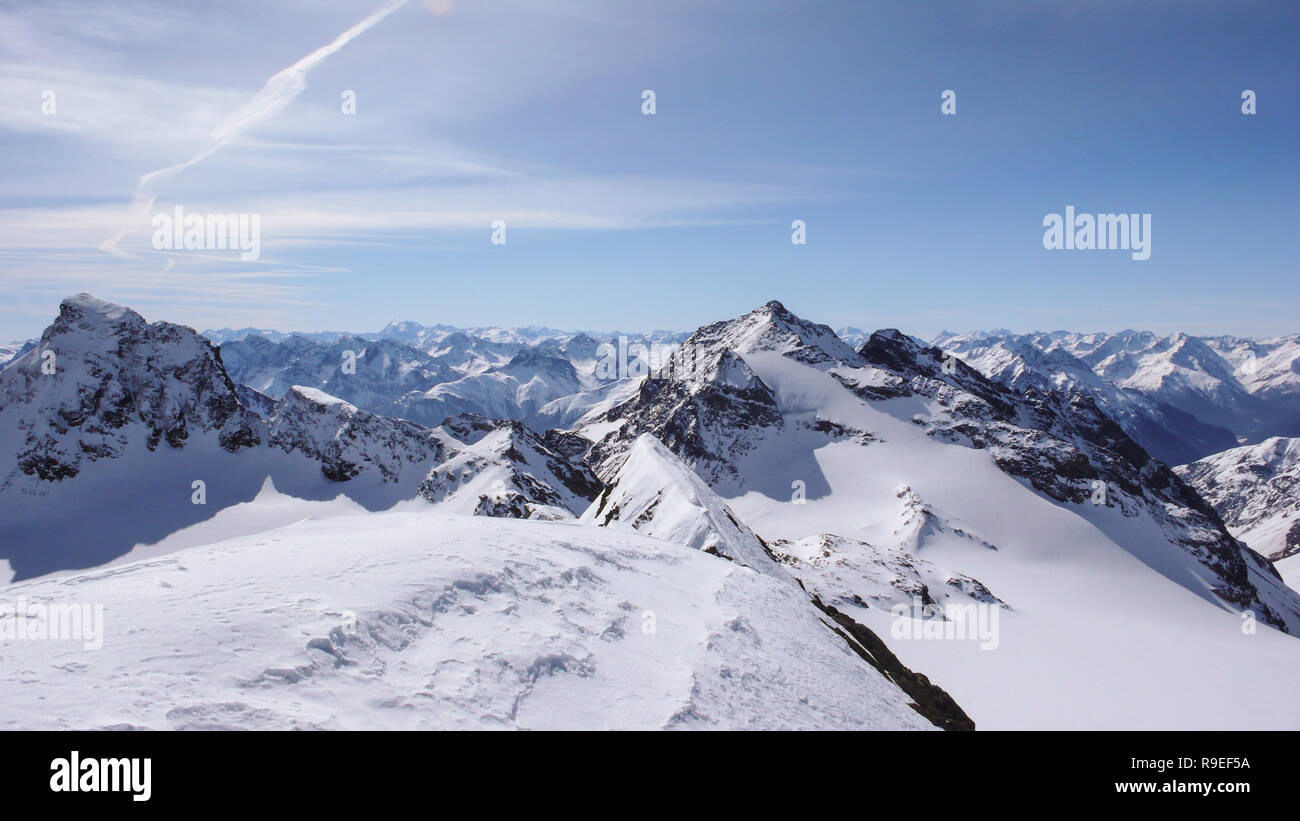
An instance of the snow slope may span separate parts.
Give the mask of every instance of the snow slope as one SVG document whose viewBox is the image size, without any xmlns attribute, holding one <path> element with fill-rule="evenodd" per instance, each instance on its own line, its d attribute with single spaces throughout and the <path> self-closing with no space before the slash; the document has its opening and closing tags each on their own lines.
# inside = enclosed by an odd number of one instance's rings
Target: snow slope
<svg viewBox="0 0 1300 821">
<path fill-rule="evenodd" d="M 596 442 L 591 454 L 598 473 L 617 487 L 617 472 L 643 433 L 651 433 L 709 484 L 736 518 L 769 545 L 790 574 L 886 639 L 901 658 L 942 683 L 982 727 L 1300 727 L 1300 711 L 1284 685 L 1300 670 L 1300 642 L 1263 622 L 1295 632 L 1300 626 L 1300 601 L 1263 559 L 1235 543 L 1208 505 L 1132 441 L 1083 393 L 1011 392 L 961 363 L 946 373 L 941 352 L 894 331 L 876 332 L 857 352 L 773 302 L 737 320 L 704 327 L 688 343 L 705 347 L 698 380 L 645 379 L 635 396 L 577 428 Z M 979 642 L 890 639 L 895 622 L 886 605 L 921 585 L 954 601 L 995 599 L 1002 633 L 996 650 L 979 650 Z M 981 585 L 947 583 L 961 577 Z"/>
<path fill-rule="evenodd" d="M 651 434 L 643 434 L 634 443 L 613 480 L 583 515 L 581 521 L 607 527 L 619 525 L 666 540 L 727 558 L 759 571 L 789 579 L 776 566 L 765 545 L 749 528 L 739 522 L 718 496 L 695 474 Z"/>
<path fill-rule="evenodd" d="M 104 647 L 87 652 L 80 641 L 0 641 L 0 729 L 74 729 L 121 728 L 182 729 L 607 729 L 926 729 L 932 726 L 909 707 L 907 696 L 849 649 L 796 586 L 707 554 L 643 536 L 569 524 L 452 517 L 427 512 L 370 514 L 314 521 L 133 564 L 4 588 L 10 600 L 103 604 Z"/>
<path fill-rule="evenodd" d="M 755 457 L 742 473 L 780 477 L 786 488 L 795 478 L 807 481 L 811 493 L 802 504 L 793 504 L 788 494 L 773 499 L 777 482 L 726 501 L 764 539 L 799 539 L 810 533 L 830 533 L 883 545 L 899 538 L 898 487 L 907 484 L 945 528 L 922 534 L 913 555 L 978 580 L 1012 609 L 1001 613 L 998 649 L 985 651 L 972 641 L 893 640 L 890 645 L 903 661 L 939 681 L 983 728 L 1300 728 L 1300 711 L 1279 683 L 1260 689 L 1259 681 L 1283 682 L 1300 672 L 1300 643 L 1261 624 L 1253 635 L 1241 634 L 1242 617 L 1222 607 L 1206 569 L 1181 550 L 1156 521 L 1112 507 L 1064 503 L 1034 492 L 999 468 L 988 451 L 938 442 L 910 419 L 915 410 L 930 416 L 938 409 L 896 400 L 847 406 L 831 385 L 772 356 L 746 358 L 786 409 L 812 408 L 842 424 L 869 431 L 878 438 L 867 445 L 841 440 L 816 449 L 808 461 Z M 851 610 L 853 616 L 889 640 L 893 620 L 884 607 Z M 1267 600 L 1286 608 L 1293 600 L 1260 573 L 1252 574 Z M 820 573 L 807 583 L 814 588 L 825 583 Z"/>
</svg>

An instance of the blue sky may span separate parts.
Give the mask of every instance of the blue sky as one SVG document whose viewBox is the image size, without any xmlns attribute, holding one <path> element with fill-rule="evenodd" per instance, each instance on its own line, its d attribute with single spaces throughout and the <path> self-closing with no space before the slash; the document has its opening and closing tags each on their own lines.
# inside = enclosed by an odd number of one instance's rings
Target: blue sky
<svg viewBox="0 0 1300 821">
<path fill-rule="evenodd" d="M 0 337 L 36 336 L 67 294 L 84 291 L 128 304 L 150 317 L 205 327 L 375 330 L 393 318 L 467 325 L 690 329 L 778 298 L 798 314 L 836 326 L 896 327 L 917 335 L 976 328 L 1118 330 L 1125 327 L 1263 336 L 1300 331 L 1300 195 L 1300 4 L 1292 2 L 808 2 L 409 0 L 294 76 L 277 75 L 385 7 L 382 0 L 192 3 L 52 2 L 0 4 Z M 149 218 L 180 204 L 188 213 L 257 213 L 262 221 L 261 258 L 242 262 L 235 253 L 154 250 Z M 1152 258 L 1138 262 L 1122 251 L 1045 251 L 1042 218 L 1071 204 L 1081 212 L 1151 213 Z M 957 92 L 957 115 L 940 114 L 942 90 Z M 1241 90 L 1256 91 L 1258 114 L 1241 114 Z M 506 220 L 506 245 L 490 243 L 492 219 Z M 790 243 L 793 219 L 806 221 L 807 245 Z M 656 114 L 641 114 L 642 90 L 656 91 Z M 340 112 L 343 90 L 356 92 L 356 114 Z M 198 158 L 191 166 L 140 181 L 143 175 Z M 43 113 L 44 92 L 54 91 L 55 111 Z"/>
</svg>

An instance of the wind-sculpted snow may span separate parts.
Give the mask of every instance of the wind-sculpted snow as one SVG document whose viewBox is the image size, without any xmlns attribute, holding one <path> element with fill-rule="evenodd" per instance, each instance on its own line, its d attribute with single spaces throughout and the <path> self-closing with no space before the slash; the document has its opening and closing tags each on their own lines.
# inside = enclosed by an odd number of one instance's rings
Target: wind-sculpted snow
<svg viewBox="0 0 1300 821">
<path fill-rule="evenodd" d="M 1178 474 L 1214 506 L 1234 535 L 1258 552 L 1276 560 L 1300 554 L 1300 439 L 1275 437 L 1256 445 L 1234 448 L 1177 468 Z"/>
<path fill-rule="evenodd" d="M 31 641 L 0 643 L 0 727 L 7 729 L 607 729 L 928 729 L 932 725 L 909 707 L 910 698 L 849 648 L 798 587 L 702 552 L 648 537 L 581 526 L 388 512 L 314 521 L 135 564 L 6 588 L 5 594 L 43 602 L 95 602 L 103 605 L 103 647 L 87 652 L 79 642 Z"/>
</svg>

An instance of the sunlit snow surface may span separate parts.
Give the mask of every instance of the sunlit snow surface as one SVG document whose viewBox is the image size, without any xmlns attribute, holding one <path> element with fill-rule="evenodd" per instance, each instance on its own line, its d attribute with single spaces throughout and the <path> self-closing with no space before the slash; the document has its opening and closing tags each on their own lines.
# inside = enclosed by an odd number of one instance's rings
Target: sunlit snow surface
<svg viewBox="0 0 1300 821">
<path fill-rule="evenodd" d="M 643 536 L 572 524 L 448 516 L 429 512 L 338 515 L 109 568 L 1 587 L 4 598 L 104 605 L 104 647 L 86 651 L 78 641 L 0 641 L 0 728 L 797 728 L 926 729 L 932 726 L 907 706 L 908 698 L 855 655 L 828 629 L 797 587 L 717 557 Z"/>
<path fill-rule="evenodd" d="M 892 639 L 888 608 L 853 609 L 850 615 L 878 633 L 903 662 L 945 688 L 982 729 L 1300 728 L 1300 704 L 1291 685 L 1300 675 L 1300 640 L 1258 623 L 1248 632 L 1240 615 L 1215 605 L 1207 572 L 1146 517 L 1127 518 L 1106 507 L 1063 505 L 1041 496 L 997 468 L 986 451 L 955 447 L 931 440 L 910 419 L 934 409 L 914 398 L 862 404 L 814 369 L 796 367 L 780 355 L 763 352 L 745 358 L 777 395 L 784 414 L 801 411 L 875 433 L 880 439 L 864 446 L 840 441 L 815 450 L 810 460 L 794 449 L 784 456 L 775 442 L 740 463 L 754 488 L 725 502 L 764 539 L 796 539 L 824 531 L 888 547 L 912 536 L 900 525 L 900 486 L 914 491 L 948 528 L 915 543 L 916 556 L 979 580 L 1012 608 L 1000 613 L 998 649 L 981 650 L 979 640 Z M 805 479 L 809 495 L 800 505 L 789 502 L 791 478 Z"/>
</svg>

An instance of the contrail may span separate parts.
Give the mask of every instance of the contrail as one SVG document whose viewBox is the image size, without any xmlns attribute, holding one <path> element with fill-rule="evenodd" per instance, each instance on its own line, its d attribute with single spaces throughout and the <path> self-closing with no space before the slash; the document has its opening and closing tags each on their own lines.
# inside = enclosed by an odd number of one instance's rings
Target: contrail
<svg viewBox="0 0 1300 821">
<path fill-rule="evenodd" d="M 192 166 L 212 155 L 248 128 L 269 118 L 280 111 L 306 88 L 306 74 L 326 58 L 406 4 L 409 0 L 391 0 L 385 5 L 345 31 L 328 44 L 315 50 L 270 78 L 260 90 L 245 104 L 225 118 L 212 132 L 212 141 L 198 153 L 186 161 L 147 173 L 140 177 L 136 189 L 135 203 L 139 204 L 145 187 L 153 181 Z M 123 230 L 101 244 L 100 249 L 121 256 L 117 244 L 128 231 Z M 139 210 L 142 216 L 153 205 L 153 197 L 149 197 Z"/>
</svg>

